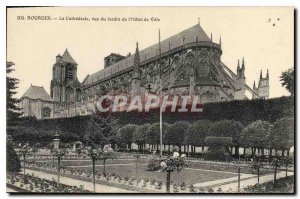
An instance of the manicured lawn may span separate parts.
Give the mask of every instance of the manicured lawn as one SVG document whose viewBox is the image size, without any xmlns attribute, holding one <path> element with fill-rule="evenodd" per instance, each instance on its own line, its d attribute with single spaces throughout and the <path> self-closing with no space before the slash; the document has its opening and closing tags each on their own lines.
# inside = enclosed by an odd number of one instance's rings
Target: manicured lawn
<svg viewBox="0 0 300 199">
<path fill-rule="evenodd" d="M 138 176 L 136 177 L 140 179 L 144 179 L 148 178 L 150 180 L 154 179 L 158 181 L 165 182 L 166 180 L 166 173 L 158 171 L 147 171 L 147 159 L 140 159 L 138 164 L 137 175 L 136 173 L 136 161 L 133 159 L 116 159 L 112 160 L 106 160 L 106 173 L 114 173 L 121 176 L 133 177 Z M 203 182 L 233 177 L 238 175 L 234 173 L 228 173 L 220 171 L 209 171 L 189 168 L 183 170 L 180 174 L 180 180 L 179 185 L 183 182 L 187 184 L 193 184 Z M 62 165 L 70 167 L 91 170 L 92 168 L 92 161 L 84 160 L 85 161 L 79 160 L 74 160 L 70 161 L 62 161 Z M 96 170 L 103 171 L 103 161 L 96 161 Z M 173 172 L 171 175 L 171 180 L 177 185 L 177 172 Z"/>
</svg>

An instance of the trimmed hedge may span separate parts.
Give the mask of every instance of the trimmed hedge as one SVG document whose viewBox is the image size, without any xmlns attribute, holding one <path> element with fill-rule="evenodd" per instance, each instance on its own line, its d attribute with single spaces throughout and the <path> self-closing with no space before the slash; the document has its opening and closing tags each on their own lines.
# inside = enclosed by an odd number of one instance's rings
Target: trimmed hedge
<svg viewBox="0 0 300 199">
<path fill-rule="evenodd" d="M 199 113 L 181 113 L 177 112 L 173 113 L 163 113 L 163 121 L 167 123 L 172 124 L 180 120 L 187 121 L 191 123 L 201 119 L 207 119 L 213 121 L 217 121 L 225 119 L 239 121 L 246 125 L 254 121 L 259 120 L 268 121 L 272 123 L 283 117 L 294 117 L 294 98 L 290 97 L 278 97 L 280 98 L 247 100 L 237 100 L 226 102 L 211 103 L 203 105 L 203 112 Z M 7 126 L 7 133 L 10 134 L 15 141 L 28 142 L 35 143 L 40 142 L 42 145 L 51 142 L 55 131 L 61 132 L 60 137 L 63 142 L 70 142 L 79 140 L 83 141 L 88 122 L 92 116 L 79 116 L 68 118 L 62 118 L 42 120 L 37 120 L 33 118 L 20 118 L 14 121 L 15 127 L 11 128 Z M 159 122 L 159 108 L 148 113 L 129 112 L 111 113 L 109 115 L 113 120 L 117 120 L 117 124 L 121 127 L 127 124 L 134 124 L 141 125 L 147 123 L 151 124 Z"/>
</svg>

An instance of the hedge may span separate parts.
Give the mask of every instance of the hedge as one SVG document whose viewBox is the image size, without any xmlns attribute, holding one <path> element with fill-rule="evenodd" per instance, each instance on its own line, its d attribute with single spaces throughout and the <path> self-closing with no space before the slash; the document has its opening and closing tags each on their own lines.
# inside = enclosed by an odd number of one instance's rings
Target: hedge
<svg viewBox="0 0 300 199">
<path fill-rule="evenodd" d="M 167 123 L 172 124 L 178 121 L 187 121 L 191 123 L 201 119 L 207 119 L 213 121 L 217 121 L 225 119 L 240 121 L 245 125 L 258 120 L 268 121 L 272 123 L 283 117 L 294 117 L 294 97 L 278 97 L 280 98 L 247 100 L 237 100 L 225 102 L 209 103 L 203 105 L 203 112 L 199 113 L 170 113 L 172 112 L 163 113 L 163 121 Z M 66 141 L 70 142 L 78 140 L 83 140 L 86 130 L 88 122 L 93 116 L 90 115 L 86 116 L 79 116 L 68 118 L 62 118 L 39 120 L 32 118 L 20 118 L 14 121 L 14 127 L 7 127 L 7 131 L 15 141 L 28 141 L 33 143 L 40 142 L 49 143 L 52 139 L 53 133 L 56 131 L 61 132 L 61 138 L 63 142 Z M 112 120 L 117 120 L 117 124 L 121 127 L 127 124 L 134 124 L 141 125 L 147 123 L 151 124 L 159 122 L 159 109 L 150 111 L 149 113 L 128 112 L 112 113 L 109 114 Z"/>
</svg>

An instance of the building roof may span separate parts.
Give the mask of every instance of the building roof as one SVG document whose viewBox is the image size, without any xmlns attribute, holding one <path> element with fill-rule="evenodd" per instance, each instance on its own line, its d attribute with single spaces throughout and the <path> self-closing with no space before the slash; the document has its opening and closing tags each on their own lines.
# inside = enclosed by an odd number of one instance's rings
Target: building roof
<svg viewBox="0 0 300 199">
<path fill-rule="evenodd" d="M 182 45 L 194 42 L 198 39 L 199 42 L 210 42 L 210 39 L 199 24 L 191 27 L 171 37 L 161 41 L 161 53 L 169 51 L 169 46 L 171 45 L 170 49 L 173 49 L 182 46 Z M 93 74 L 88 76 L 83 83 L 84 85 L 88 85 L 92 83 L 114 74 L 118 72 L 126 69 L 134 65 L 134 59 L 135 55 L 131 55 L 120 61 L 112 65 Z M 139 52 L 140 56 L 140 61 L 142 62 L 158 55 L 159 44 L 157 43 Z"/>
<path fill-rule="evenodd" d="M 61 60 L 68 63 L 75 64 L 77 65 L 76 61 L 74 60 L 68 51 L 68 49 L 66 49 L 62 56 L 62 59 Z"/>
<path fill-rule="evenodd" d="M 43 87 L 35 86 L 31 85 L 23 95 L 21 98 L 25 98 L 26 97 L 30 99 L 40 99 L 46 101 L 52 101 L 52 98 L 50 96 Z"/>
</svg>

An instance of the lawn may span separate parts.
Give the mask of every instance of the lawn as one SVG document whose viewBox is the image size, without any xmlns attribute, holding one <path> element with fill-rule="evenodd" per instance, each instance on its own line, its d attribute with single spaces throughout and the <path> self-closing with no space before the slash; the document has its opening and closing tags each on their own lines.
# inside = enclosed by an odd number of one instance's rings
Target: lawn
<svg viewBox="0 0 300 199">
<path fill-rule="evenodd" d="M 147 159 L 139 159 L 137 169 L 137 174 L 136 171 L 136 159 L 116 159 L 112 160 L 106 160 L 106 173 L 114 173 L 121 176 L 125 176 L 129 177 L 136 176 L 140 179 L 144 179 L 148 178 L 150 180 L 154 179 L 162 182 L 166 182 L 166 173 L 158 171 L 147 171 Z M 237 176 L 237 174 L 210 170 L 210 171 L 198 169 L 190 168 L 185 168 L 180 174 L 180 180 L 179 185 L 183 182 L 187 184 L 192 184 L 222 179 Z M 63 165 L 69 167 L 84 169 L 91 170 L 92 168 L 92 164 L 91 160 L 64 160 L 60 163 Z M 103 161 L 96 161 L 96 170 L 103 171 Z M 177 172 L 173 172 L 171 175 L 171 180 L 177 185 Z"/>
</svg>

